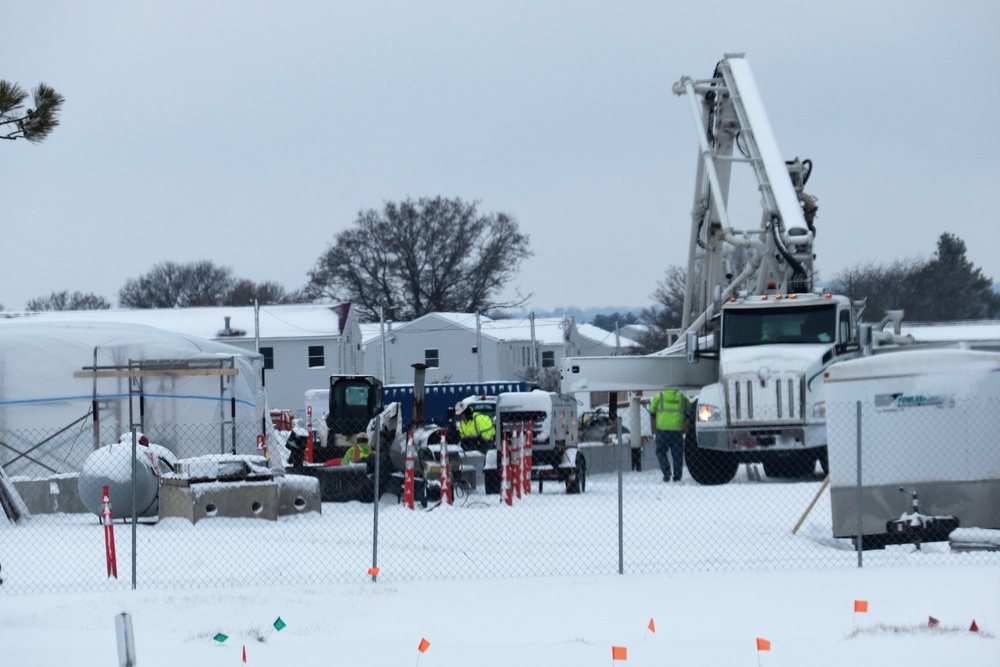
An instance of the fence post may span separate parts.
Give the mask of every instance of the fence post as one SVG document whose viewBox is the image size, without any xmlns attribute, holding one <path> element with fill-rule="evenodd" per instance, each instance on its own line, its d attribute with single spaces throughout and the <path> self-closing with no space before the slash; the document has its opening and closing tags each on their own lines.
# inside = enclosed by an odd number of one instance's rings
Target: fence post
<svg viewBox="0 0 1000 667">
<path fill-rule="evenodd" d="M 618 501 L 618 558 L 619 562 L 618 573 L 623 575 L 624 571 L 623 544 L 623 466 L 622 462 L 623 454 L 623 446 L 622 429 L 620 420 L 616 420 L 617 440 L 615 456 L 617 469 Z"/>
<path fill-rule="evenodd" d="M 372 561 L 372 571 L 377 573 L 378 563 L 379 509 L 380 484 L 381 470 L 380 472 L 381 460 L 380 446 L 381 434 L 381 427 L 380 420 L 376 416 L 375 425 L 375 447 L 374 451 L 375 459 L 373 515 Z M 377 581 L 377 574 L 372 574 L 372 581 Z"/>
<path fill-rule="evenodd" d="M 130 430 L 131 438 L 131 492 L 132 498 L 131 502 L 132 506 L 131 524 L 131 546 L 132 550 L 131 559 L 131 584 L 132 590 L 136 590 L 137 578 L 137 489 L 137 482 L 136 478 L 137 474 L 137 458 L 138 434 L 135 425 L 132 425 Z M 159 477 L 155 479 L 159 484 Z"/>
<path fill-rule="evenodd" d="M 861 401 L 856 401 L 856 451 L 857 477 L 856 481 L 857 487 L 857 547 L 858 567 L 863 568 L 863 538 L 862 515 L 862 419 L 861 421 L 862 410 Z"/>
</svg>

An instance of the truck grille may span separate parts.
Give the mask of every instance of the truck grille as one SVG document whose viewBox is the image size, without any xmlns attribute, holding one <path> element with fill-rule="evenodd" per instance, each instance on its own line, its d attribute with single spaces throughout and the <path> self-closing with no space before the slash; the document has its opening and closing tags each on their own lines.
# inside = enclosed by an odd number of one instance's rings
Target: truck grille
<svg viewBox="0 0 1000 667">
<path fill-rule="evenodd" d="M 794 372 L 769 372 L 764 370 L 754 373 L 736 373 L 727 375 L 725 381 L 729 425 L 778 424 L 794 424 L 803 422 L 805 401 L 802 375 Z"/>
</svg>

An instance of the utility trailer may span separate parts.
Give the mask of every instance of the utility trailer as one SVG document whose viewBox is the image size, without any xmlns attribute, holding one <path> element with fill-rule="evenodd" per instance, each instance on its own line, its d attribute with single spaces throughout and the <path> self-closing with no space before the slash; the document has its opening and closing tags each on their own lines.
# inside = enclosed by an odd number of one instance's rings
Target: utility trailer
<svg viewBox="0 0 1000 667">
<path fill-rule="evenodd" d="M 541 492 L 545 481 L 554 481 L 564 485 L 567 493 L 572 494 L 586 492 L 587 462 L 579 447 L 579 436 L 576 401 L 571 397 L 554 392 L 536 390 L 529 392 L 511 392 L 498 394 L 496 402 L 496 426 L 498 447 L 503 433 L 511 434 L 531 425 L 533 438 L 531 480 L 538 481 Z M 484 484 L 486 493 L 501 493 L 501 456 L 498 448 L 487 450 L 484 466 Z"/>
<path fill-rule="evenodd" d="M 1000 354 L 954 348 L 887 352 L 837 364 L 826 371 L 826 386 L 832 523 L 833 537 L 858 540 L 860 512 L 863 548 L 879 548 L 892 543 L 946 540 L 954 527 L 1000 529 L 1000 450 L 997 446 L 997 435 L 1000 431 Z M 859 487 L 859 454 L 861 478 Z"/>
</svg>

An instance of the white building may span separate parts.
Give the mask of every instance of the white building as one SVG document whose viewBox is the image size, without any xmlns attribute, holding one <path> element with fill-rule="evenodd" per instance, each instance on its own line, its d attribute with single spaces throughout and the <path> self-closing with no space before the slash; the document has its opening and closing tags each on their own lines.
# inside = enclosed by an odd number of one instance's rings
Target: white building
<svg viewBox="0 0 1000 667">
<path fill-rule="evenodd" d="M 365 372 L 384 379 L 385 384 L 407 384 L 413 381 L 413 363 L 426 364 L 426 383 L 520 380 L 526 378 L 530 368 L 537 367 L 543 372 L 558 369 L 562 358 L 576 356 L 606 356 L 623 353 L 635 344 L 626 338 L 616 339 L 616 335 L 589 324 L 577 324 L 570 317 L 502 319 L 493 319 L 464 313 L 431 313 L 406 323 L 386 323 L 384 330 L 385 343 L 383 356 L 383 334 L 379 325 L 363 325 Z"/>
</svg>

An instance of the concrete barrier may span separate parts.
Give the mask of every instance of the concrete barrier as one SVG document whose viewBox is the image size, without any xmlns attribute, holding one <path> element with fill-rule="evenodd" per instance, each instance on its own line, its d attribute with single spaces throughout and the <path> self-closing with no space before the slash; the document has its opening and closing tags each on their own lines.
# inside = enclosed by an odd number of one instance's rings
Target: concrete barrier
<svg viewBox="0 0 1000 667">
<path fill-rule="evenodd" d="M 186 518 L 193 523 L 203 519 L 215 517 L 244 518 L 257 518 L 278 521 L 278 484 L 275 480 L 230 482 L 210 481 L 190 483 L 185 479 L 165 479 L 161 482 L 159 498 L 159 518 L 174 517 Z"/>
<path fill-rule="evenodd" d="M 220 481 L 191 481 L 187 479 L 167 476 L 161 482 L 159 497 L 159 518 L 176 517 L 185 518 L 194 523 L 204 519 L 218 517 L 241 518 L 256 518 L 275 521 L 281 516 L 288 516 L 311 511 L 322 512 L 319 483 L 315 478 L 293 475 L 266 480 Z"/>
<path fill-rule="evenodd" d="M 78 474 L 64 474 L 43 479 L 12 479 L 15 487 L 31 514 L 77 513 L 89 512 L 80 499 L 78 492 Z"/>
</svg>

